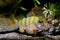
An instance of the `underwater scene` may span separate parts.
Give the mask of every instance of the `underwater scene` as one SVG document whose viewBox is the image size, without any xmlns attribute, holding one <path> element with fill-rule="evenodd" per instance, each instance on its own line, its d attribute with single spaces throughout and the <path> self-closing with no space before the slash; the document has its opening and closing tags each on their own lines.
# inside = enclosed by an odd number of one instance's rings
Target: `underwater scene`
<svg viewBox="0 0 60 40">
<path fill-rule="evenodd" d="M 0 0 L 0 40 L 60 40 L 60 0 Z"/>
</svg>

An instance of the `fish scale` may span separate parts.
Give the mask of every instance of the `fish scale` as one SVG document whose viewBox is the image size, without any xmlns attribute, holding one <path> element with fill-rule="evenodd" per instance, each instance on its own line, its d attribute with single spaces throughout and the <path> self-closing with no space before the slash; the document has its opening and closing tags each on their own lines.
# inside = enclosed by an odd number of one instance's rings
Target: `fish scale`
<svg viewBox="0 0 60 40">
<path fill-rule="evenodd" d="M 33 34 L 33 30 L 36 30 L 35 22 L 37 25 L 39 22 L 39 17 L 35 16 L 31 16 L 31 17 L 24 18 L 19 21 L 19 24 L 23 24 L 19 26 L 20 30 L 19 28 L 20 32 L 24 32 L 22 31 L 25 30 L 29 33 L 30 32 L 31 33 L 32 32 Z M 22 29 L 21 30 L 21 28 L 22 28 Z"/>
</svg>

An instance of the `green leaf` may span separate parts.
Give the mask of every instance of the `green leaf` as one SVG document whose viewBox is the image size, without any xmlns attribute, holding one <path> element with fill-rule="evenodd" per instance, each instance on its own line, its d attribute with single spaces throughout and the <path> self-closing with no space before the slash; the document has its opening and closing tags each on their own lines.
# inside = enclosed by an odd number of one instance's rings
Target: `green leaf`
<svg viewBox="0 0 60 40">
<path fill-rule="evenodd" d="M 34 0 L 39 4 L 40 6 L 40 2 L 38 0 Z"/>
<path fill-rule="evenodd" d="M 23 7 L 20 7 L 22 10 L 27 11 L 27 9 Z"/>
</svg>

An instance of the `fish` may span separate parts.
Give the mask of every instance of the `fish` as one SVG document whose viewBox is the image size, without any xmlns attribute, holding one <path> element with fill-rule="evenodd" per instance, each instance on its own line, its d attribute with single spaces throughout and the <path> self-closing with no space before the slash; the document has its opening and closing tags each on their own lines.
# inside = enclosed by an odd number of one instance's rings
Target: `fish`
<svg viewBox="0 0 60 40">
<path fill-rule="evenodd" d="M 19 30 L 16 30 L 22 33 L 26 32 L 26 33 L 30 34 L 34 34 L 41 30 L 43 30 L 47 28 L 48 27 L 42 26 L 39 22 L 39 21 L 43 21 L 45 24 L 45 22 L 44 18 L 35 16 L 30 16 L 32 17 L 25 17 L 19 20 L 18 20 L 15 18 L 14 17 L 10 19 L 11 18 L 0 18 L 0 32 L 11 31 L 15 30 L 19 28 Z M 40 26 L 39 27 L 39 25 L 40 25 Z"/>
</svg>

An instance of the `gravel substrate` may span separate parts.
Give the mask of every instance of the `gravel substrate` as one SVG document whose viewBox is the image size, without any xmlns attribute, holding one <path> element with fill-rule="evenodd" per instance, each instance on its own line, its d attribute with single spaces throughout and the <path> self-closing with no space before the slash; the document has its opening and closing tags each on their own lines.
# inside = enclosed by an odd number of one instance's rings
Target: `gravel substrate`
<svg viewBox="0 0 60 40">
<path fill-rule="evenodd" d="M 14 32 L 12 33 L 0 34 L 0 39 L 38 39 L 40 37 L 34 37 L 22 34 L 19 34 Z"/>
<path fill-rule="evenodd" d="M 58 39 L 59 40 L 60 39 L 60 35 L 55 36 L 51 36 L 50 34 L 50 36 L 48 35 L 41 37 L 33 37 L 28 35 L 15 33 L 16 32 L 12 32 L 12 33 L 0 34 L 0 40 L 51 40 L 49 39 L 53 40 L 51 39 L 57 40 Z"/>
</svg>

